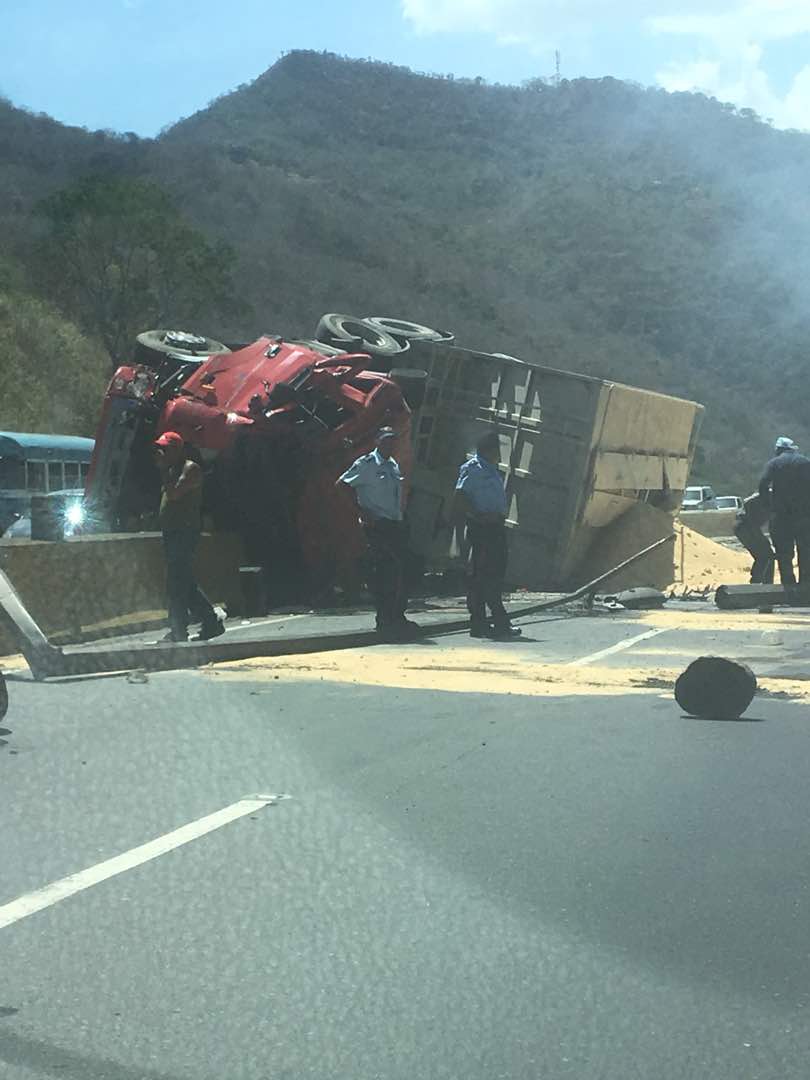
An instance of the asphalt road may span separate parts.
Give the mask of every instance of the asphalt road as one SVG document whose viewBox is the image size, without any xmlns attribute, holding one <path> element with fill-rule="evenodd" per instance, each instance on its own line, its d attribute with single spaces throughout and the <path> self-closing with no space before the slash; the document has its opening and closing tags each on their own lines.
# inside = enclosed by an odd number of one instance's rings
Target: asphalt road
<svg viewBox="0 0 810 1080">
<path fill-rule="evenodd" d="M 528 620 L 522 644 L 476 644 L 460 634 L 426 646 L 358 652 L 353 684 L 317 664 L 296 673 L 283 666 L 153 675 L 144 683 L 109 677 L 45 685 L 13 678 L 0 755 L 4 812 L 0 872 L 0 1075 L 5 1080 L 493 1080 L 792 1080 L 806 1077 L 810 1058 L 810 861 L 806 842 L 810 740 L 807 704 L 762 697 L 739 724 L 684 719 L 665 689 L 599 692 L 599 677 L 632 665 L 641 673 L 708 651 L 744 656 L 763 672 L 810 674 L 810 630 L 796 617 L 762 623 L 777 628 L 777 647 L 756 628 L 729 630 L 724 619 L 664 626 L 630 619 L 546 617 Z M 104 862 L 257 793 L 290 795 L 27 915 L 24 904 L 47 884 Z M 539 695 L 523 676 L 541 663 L 584 661 L 594 679 Z M 463 670 L 479 654 L 492 686 L 464 690 Z M 404 660 L 412 666 L 389 686 L 374 684 L 371 673 Z M 426 667 L 430 657 L 432 687 L 402 685 Z"/>
</svg>

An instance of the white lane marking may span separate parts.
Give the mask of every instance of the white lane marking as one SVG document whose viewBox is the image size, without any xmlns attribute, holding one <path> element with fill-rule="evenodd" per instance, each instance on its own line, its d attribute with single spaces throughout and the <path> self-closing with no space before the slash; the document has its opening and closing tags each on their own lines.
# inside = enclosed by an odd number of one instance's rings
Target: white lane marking
<svg viewBox="0 0 810 1080">
<path fill-rule="evenodd" d="M 310 613 L 303 614 L 299 613 L 275 618 L 257 621 L 249 620 L 234 626 L 226 626 L 226 633 L 238 630 L 245 630 L 257 627 L 276 624 L 306 617 Z"/>
<path fill-rule="evenodd" d="M 610 647 L 584 657 L 567 662 L 564 666 L 579 666 L 592 663 L 614 654 L 625 650 L 644 640 L 648 639 L 666 632 L 670 628 L 661 628 L 647 631 L 631 638 L 626 639 Z"/>
<path fill-rule="evenodd" d="M 290 796 L 280 794 L 248 796 L 222 809 L 82 871 L 65 877 L 0 906 L 0 929 L 8 926 L 110 878 L 141 865 L 269 805 L 274 805 Z"/>
<path fill-rule="evenodd" d="M 247 620 L 237 625 L 224 627 L 226 633 L 240 630 L 244 631 L 263 626 L 285 622 L 306 617 L 304 614 L 293 614 L 291 615 L 257 621 Z M 161 644 L 160 639 L 152 639 L 143 643 L 150 646 Z"/>
</svg>

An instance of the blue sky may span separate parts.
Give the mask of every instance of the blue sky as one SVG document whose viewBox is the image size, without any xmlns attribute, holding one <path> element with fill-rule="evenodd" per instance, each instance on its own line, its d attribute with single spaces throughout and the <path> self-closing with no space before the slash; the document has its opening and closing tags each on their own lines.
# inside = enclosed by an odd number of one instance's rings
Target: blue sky
<svg viewBox="0 0 810 1080">
<path fill-rule="evenodd" d="M 213 98 L 263 73 L 283 51 L 298 48 L 325 49 L 354 57 L 372 57 L 424 70 L 512 83 L 553 72 L 555 49 L 560 48 L 564 77 L 611 75 L 673 90 L 697 88 L 738 105 L 752 107 L 781 127 L 810 128 L 810 0 L 344 0 L 343 4 L 324 0 L 55 0 L 0 0 L 0 93 L 19 105 L 49 114 L 66 123 L 154 135 L 164 126 L 203 107 Z"/>
</svg>

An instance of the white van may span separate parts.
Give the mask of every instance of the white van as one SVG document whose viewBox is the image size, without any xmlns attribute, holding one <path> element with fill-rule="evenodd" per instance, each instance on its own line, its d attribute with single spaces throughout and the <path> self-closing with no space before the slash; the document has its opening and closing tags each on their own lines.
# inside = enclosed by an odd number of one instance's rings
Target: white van
<svg viewBox="0 0 810 1080">
<path fill-rule="evenodd" d="M 685 489 L 682 504 L 682 510 L 708 510 L 717 508 L 716 496 L 712 488 L 708 486 L 690 486 Z"/>
</svg>

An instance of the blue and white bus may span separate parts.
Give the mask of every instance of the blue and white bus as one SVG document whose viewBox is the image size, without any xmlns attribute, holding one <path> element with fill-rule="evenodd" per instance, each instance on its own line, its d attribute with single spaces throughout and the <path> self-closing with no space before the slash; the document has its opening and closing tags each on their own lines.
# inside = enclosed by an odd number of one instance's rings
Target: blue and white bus
<svg viewBox="0 0 810 1080">
<path fill-rule="evenodd" d="M 0 432 L 0 536 L 18 517 L 30 513 L 31 496 L 59 491 L 83 491 L 87 477 L 95 440 L 73 436 L 10 432 Z"/>
</svg>

